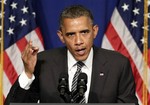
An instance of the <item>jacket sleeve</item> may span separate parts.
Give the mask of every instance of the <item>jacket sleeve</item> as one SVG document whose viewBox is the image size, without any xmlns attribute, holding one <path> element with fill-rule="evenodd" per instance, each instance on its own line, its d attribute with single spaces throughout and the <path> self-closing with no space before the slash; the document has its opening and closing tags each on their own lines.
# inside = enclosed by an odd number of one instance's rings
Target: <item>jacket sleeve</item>
<svg viewBox="0 0 150 105">
<path fill-rule="evenodd" d="M 38 87 L 36 86 L 37 82 L 36 84 L 37 81 L 35 79 L 31 85 L 30 89 L 26 90 L 21 88 L 19 84 L 18 79 L 16 81 L 11 88 L 9 93 L 5 100 L 4 105 L 9 105 L 11 103 L 30 103 L 28 102 L 32 103 L 36 103 L 38 101 L 39 97 Z"/>
</svg>

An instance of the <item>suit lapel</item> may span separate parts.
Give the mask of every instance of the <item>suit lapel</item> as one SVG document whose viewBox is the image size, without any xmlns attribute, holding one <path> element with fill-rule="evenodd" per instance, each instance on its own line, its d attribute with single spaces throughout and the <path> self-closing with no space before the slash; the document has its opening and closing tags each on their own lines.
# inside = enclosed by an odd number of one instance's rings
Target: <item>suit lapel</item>
<svg viewBox="0 0 150 105">
<path fill-rule="evenodd" d="M 68 69 L 67 60 L 67 48 L 65 47 L 63 47 L 60 51 L 59 57 L 58 55 L 56 62 L 59 63 L 57 64 L 61 66 L 59 68 L 63 70 L 62 72 L 65 71 L 65 73 Z M 60 62 L 58 62 L 58 61 L 59 61 Z"/>
<path fill-rule="evenodd" d="M 60 77 L 60 74 L 66 72 L 67 74 L 68 70 L 67 72 L 68 68 L 67 61 L 67 51 L 66 47 L 62 47 L 64 48 L 61 48 L 56 52 L 60 54 L 57 54 L 56 58 L 54 62 L 56 63 L 54 63 L 55 65 L 55 72 L 56 70 L 55 74 L 56 72 L 55 76 L 56 78 Z"/>
<path fill-rule="evenodd" d="M 106 67 L 107 61 L 104 55 L 106 55 L 100 50 L 102 49 L 99 49 L 95 47 L 94 46 L 94 51 L 93 64 L 92 71 L 91 84 L 90 89 L 89 98 L 88 102 L 91 103 L 99 102 L 99 100 L 100 102 L 99 97 L 101 97 L 101 94 L 103 90 L 105 82 L 107 76 L 108 68 Z"/>
</svg>

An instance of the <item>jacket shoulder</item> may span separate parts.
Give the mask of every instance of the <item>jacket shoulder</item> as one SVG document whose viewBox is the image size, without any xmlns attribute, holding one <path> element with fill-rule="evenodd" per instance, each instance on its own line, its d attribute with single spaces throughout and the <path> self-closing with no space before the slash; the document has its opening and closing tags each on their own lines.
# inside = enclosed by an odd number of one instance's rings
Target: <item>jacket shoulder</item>
<svg viewBox="0 0 150 105">
<path fill-rule="evenodd" d="M 66 48 L 64 47 L 58 47 L 60 48 L 55 48 L 43 51 L 38 53 L 38 57 L 39 61 L 41 59 L 47 59 L 51 58 L 52 59 L 57 57 L 62 56 L 65 54 L 66 54 Z"/>
<path fill-rule="evenodd" d="M 112 50 L 105 49 L 101 48 L 98 48 L 96 54 L 96 55 L 101 56 L 103 56 L 104 59 L 112 61 L 128 61 L 128 58 L 119 52 Z"/>
</svg>

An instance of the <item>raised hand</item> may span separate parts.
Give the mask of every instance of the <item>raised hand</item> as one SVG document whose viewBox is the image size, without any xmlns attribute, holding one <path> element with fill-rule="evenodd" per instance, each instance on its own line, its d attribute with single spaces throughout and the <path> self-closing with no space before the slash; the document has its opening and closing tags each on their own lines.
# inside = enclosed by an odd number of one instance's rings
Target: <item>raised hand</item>
<svg viewBox="0 0 150 105">
<path fill-rule="evenodd" d="M 32 78 L 32 75 L 34 71 L 37 60 L 37 55 L 39 48 L 37 46 L 33 46 L 33 45 L 32 41 L 29 41 L 25 49 L 22 53 L 22 59 L 24 64 L 25 72 L 28 77 L 28 78 Z"/>
</svg>

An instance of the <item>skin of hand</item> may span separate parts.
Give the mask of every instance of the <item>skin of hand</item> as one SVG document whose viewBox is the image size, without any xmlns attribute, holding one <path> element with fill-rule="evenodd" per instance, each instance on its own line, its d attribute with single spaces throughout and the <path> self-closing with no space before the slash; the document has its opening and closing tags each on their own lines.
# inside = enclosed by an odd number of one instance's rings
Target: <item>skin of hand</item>
<svg viewBox="0 0 150 105">
<path fill-rule="evenodd" d="M 32 78 L 32 77 L 35 67 L 37 60 L 37 55 L 39 48 L 37 46 L 33 46 L 33 45 L 32 41 L 29 41 L 25 49 L 22 53 L 22 58 L 25 70 L 25 72 L 28 77 L 28 78 Z"/>
</svg>

